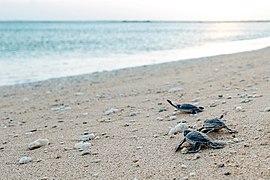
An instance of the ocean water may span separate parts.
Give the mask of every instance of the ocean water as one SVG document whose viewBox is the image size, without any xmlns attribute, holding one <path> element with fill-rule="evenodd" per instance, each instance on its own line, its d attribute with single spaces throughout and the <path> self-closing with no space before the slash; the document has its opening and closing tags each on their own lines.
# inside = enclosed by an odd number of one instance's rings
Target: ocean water
<svg viewBox="0 0 270 180">
<path fill-rule="evenodd" d="M 96 72 L 165 62 L 222 54 L 253 50 L 270 46 L 270 22 L 194 22 L 112 22 L 108 21 L 72 22 L 8 22 L 0 22 L 0 86 L 45 80 L 51 78 L 62 77 Z"/>
</svg>

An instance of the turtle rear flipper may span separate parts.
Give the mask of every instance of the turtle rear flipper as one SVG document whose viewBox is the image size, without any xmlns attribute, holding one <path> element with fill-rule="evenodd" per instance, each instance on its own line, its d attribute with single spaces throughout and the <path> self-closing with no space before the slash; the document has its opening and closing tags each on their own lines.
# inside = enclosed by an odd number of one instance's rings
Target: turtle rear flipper
<svg viewBox="0 0 270 180">
<path fill-rule="evenodd" d="M 182 145 L 186 140 L 186 138 L 185 138 L 178 144 L 177 145 L 175 149 L 175 152 L 179 151 Z"/>
<path fill-rule="evenodd" d="M 196 142 L 196 143 L 187 149 L 189 153 L 194 153 L 198 152 L 201 148 L 201 143 L 200 142 Z"/>
</svg>

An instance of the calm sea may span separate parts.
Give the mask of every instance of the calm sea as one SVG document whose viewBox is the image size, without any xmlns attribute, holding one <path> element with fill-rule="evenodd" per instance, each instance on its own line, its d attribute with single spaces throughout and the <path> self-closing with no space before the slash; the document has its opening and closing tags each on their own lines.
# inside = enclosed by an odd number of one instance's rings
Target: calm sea
<svg viewBox="0 0 270 180">
<path fill-rule="evenodd" d="M 44 80 L 54 78 L 123 68 L 144 65 L 208 56 L 222 54 L 259 49 L 270 45 L 270 22 L 229 22 L 225 23 L 189 22 L 106 22 L 0 22 L 0 86 Z"/>
</svg>

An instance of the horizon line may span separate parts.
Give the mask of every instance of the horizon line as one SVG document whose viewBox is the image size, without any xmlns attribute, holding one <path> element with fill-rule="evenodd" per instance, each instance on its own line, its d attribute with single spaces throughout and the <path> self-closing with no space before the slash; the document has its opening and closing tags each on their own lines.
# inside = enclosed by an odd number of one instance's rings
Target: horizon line
<svg viewBox="0 0 270 180">
<path fill-rule="evenodd" d="M 253 22 L 255 23 L 266 22 L 270 22 L 270 18 L 269 20 L 128 20 L 122 19 L 124 20 L 0 20 L 0 22 L 45 22 L 43 23 L 49 22 L 47 23 L 54 22 L 103 22 L 128 23 L 153 23 L 157 22 L 162 23 L 233 23 L 237 22 L 242 23 L 249 23 Z"/>
</svg>

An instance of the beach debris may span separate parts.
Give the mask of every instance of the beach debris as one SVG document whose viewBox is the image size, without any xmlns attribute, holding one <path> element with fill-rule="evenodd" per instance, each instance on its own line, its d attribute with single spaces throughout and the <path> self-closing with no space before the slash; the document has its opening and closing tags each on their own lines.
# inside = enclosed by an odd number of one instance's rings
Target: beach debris
<svg viewBox="0 0 270 180">
<path fill-rule="evenodd" d="M 236 112 L 244 112 L 245 111 L 242 107 L 238 106 L 237 106 L 234 108 Z"/>
<path fill-rule="evenodd" d="M 51 110 L 56 111 L 64 111 L 69 110 L 72 108 L 68 105 L 66 105 L 62 103 L 61 104 L 57 104 L 51 105 Z"/>
<path fill-rule="evenodd" d="M 192 160 L 196 160 L 200 158 L 201 157 L 199 153 L 196 153 L 192 159 Z"/>
<path fill-rule="evenodd" d="M 25 97 L 22 99 L 22 102 L 29 102 L 29 98 Z"/>
<path fill-rule="evenodd" d="M 74 147 L 75 149 L 79 149 L 80 151 L 84 151 L 89 149 L 91 147 L 91 143 L 87 142 L 80 141 L 80 142 L 75 144 Z"/>
<path fill-rule="evenodd" d="M 73 95 L 78 96 L 83 96 L 85 94 L 82 92 L 77 92 Z"/>
<path fill-rule="evenodd" d="M 183 169 L 187 169 L 187 165 L 183 164 L 181 164 L 181 168 Z"/>
<path fill-rule="evenodd" d="M 170 116 L 169 118 L 172 122 L 172 120 L 176 120 L 178 118 L 175 116 Z"/>
<path fill-rule="evenodd" d="M 164 112 L 168 110 L 165 108 L 159 108 L 161 109 L 157 112 Z"/>
<path fill-rule="evenodd" d="M 100 163 L 101 161 L 101 159 L 96 159 L 92 161 L 90 162 L 92 163 Z"/>
<path fill-rule="evenodd" d="M 244 98 L 246 99 L 242 99 L 241 102 L 242 103 L 247 103 L 253 100 L 249 98 Z"/>
<path fill-rule="evenodd" d="M 80 138 L 80 141 L 87 142 L 85 141 L 89 141 L 95 139 L 95 135 L 93 134 L 84 134 L 86 135 L 82 135 Z"/>
<path fill-rule="evenodd" d="M 184 132 L 184 130 L 188 129 L 188 125 L 185 123 L 178 123 L 177 125 L 169 130 L 168 135 L 171 135 Z"/>
<path fill-rule="evenodd" d="M 208 119 L 204 121 L 204 123 L 202 127 L 197 130 L 200 131 L 204 133 L 209 133 L 213 131 L 217 131 L 224 128 L 225 129 L 227 129 L 230 133 L 234 133 L 238 132 L 235 130 L 231 130 L 233 129 L 228 128 L 222 120 L 222 119 L 224 116 L 224 114 L 223 114 L 218 118 Z"/>
<path fill-rule="evenodd" d="M 220 101 L 218 100 L 214 100 L 216 101 L 213 101 L 209 103 L 209 107 L 215 107 L 219 105 L 220 103 Z"/>
<path fill-rule="evenodd" d="M 129 115 L 131 117 L 136 116 L 140 113 L 136 112 L 131 112 Z"/>
<path fill-rule="evenodd" d="M 233 138 L 233 142 L 236 143 L 240 142 L 239 141 L 239 139 L 237 138 Z"/>
<path fill-rule="evenodd" d="M 223 163 L 217 165 L 218 168 L 222 168 L 225 167 L 225 164 Z"/>
<path fill-rule="evenodd" d="M 90 155 L 92 153 L 89 151 L 83 151 L 81 155 L 81 156 Z"/>
<path fill-rule="evenodd" d="M 264 109 L 264 112 L 270 112 L 270 107 L 268 107 Z"/>
<path fill-rule="evenodd" d="M 177 91 L 182 91 L 184 89 L 181 87 L 174 87 L 172 88 L 171 88 L 167 91 L 170 93 L 179 92 Z"/>
<path fill-rule="evenodd" d="M 177 109 L 177 110 L 181 110 L 179 111 L 184 112 L 192 114 L 196 114 L 203 111 L 204 108 L 202 107 L 197 107 L 191 104 L 176 104 L 176 105 L 171 102 L 171 101 L 167 99 L 167 102 Z"/>
<path fill-rule="evenodd" d="M 115 108 L 112 108 L 110 109 L 106 111 L 105 110 L 105 115 L 109 115 L 117 113 L 119 110 Z"/>
<path fill-rule="evenodd" d="M 49 140 L 47 139 L 38 139 L 32 142 L 28 145 L 28 149 L 31 150 L 39 148 L 43 146 L 47 146 L 49 144 Z"/>
<path fill-rule="evenodd" d="M 183 154 L 187 154 L 188 153 L 188 149 L 189 148 L 185 147 L 181 149 L 181 153 Z"/>
<path fill-rule="evenodd" d="M 161 121 L 163 121 L 165 119 L 161 117 L 157 117 L 156 120 Z"/>
<path fill-rule="evenodd" d="M 177 152 L 181 147 L 183 143 L 187 141 L 188 142 L 192 145 L 191 147 L 187 148 L 187 153 L 194 153 L 198 152 L 201 148 L 201 146 L 209 146 L 215 149 L 223 148 L 224 147 L 223 145 L 213 141 L 209 136 L 205 134 L 198 131 L 189 130 L 185 130 L 184 133 L 184 138 L 177 146 L 175 152 Z"/>
<path fill-rule="evenodd" d="M 20 158 L 19 163 L 22 164 L 26 164 L 32 161 L 32 158 L 27 156 L 22 156 L 24 157 Z"/>
<path fill-rule="evenodd" d="M 192 101 L 193 103 L 201 101 L 200 100 L 200 98 L 198 97 L 194 98 Z"/>
</svg>

